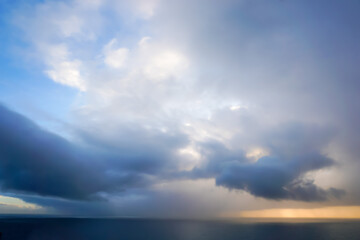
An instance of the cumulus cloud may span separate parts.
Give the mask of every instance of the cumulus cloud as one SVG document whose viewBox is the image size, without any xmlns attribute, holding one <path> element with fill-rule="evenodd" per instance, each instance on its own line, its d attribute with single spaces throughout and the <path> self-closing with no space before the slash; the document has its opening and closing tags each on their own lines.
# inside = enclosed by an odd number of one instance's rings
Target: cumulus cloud
<svg viewBox="0 0 360 240">
<path fill-rule="evenodd" d="M 104 48 L 104 52 L 105 58 L 104 62 L 109 66 L 115 68 L 119 68 L 123 67 L 127 58 L 129 50 L 126 48 L 116 48 L 115 46 L 117 42 L 117 40 L 116 39 L 112 39 Z"/>
<path fill-rule="evenodd" d="M 77 60 L 73 60 L 75 61 L 65 61 L 53 62 L 49 64 L 52 68 L 44 72 L 54 81 L 58 83 L 66 85 L 77 88 L 82 91 L 86 90 L 85 84 L 82 78 L 79 69 L 80 65 L 81 67 L 81 62 Z"/>
<path fill-rule="evenodd" d="M 57 45 L 44 45 L 41 47 L 41 51 L 46 53 L 46 64 L 48 68 L 45 72 L 52 80 L 58 83 L 79 89 L 81 91 L 86 91 L 86 85 L 81 72 L 82 62 L 77 59 L 72 59 L 68 47 L 64 44 L 59 44 Z"/>
</svg>

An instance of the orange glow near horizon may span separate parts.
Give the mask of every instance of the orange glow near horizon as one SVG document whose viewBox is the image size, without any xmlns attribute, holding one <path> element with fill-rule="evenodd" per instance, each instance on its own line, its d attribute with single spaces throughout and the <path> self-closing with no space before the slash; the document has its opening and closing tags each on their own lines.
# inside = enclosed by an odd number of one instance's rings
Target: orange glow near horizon
<svg viewBox="0 0 360 240">
<path fill-rule="evenodd" d="M 251 218 L 301 218 L 318 219 L 322 218 L 327 219 L 360 219 L 360 206 L 336 206 L 334 207 L 328 207 L 308 209 L 294 209 L 290 208 L 272 209 L 255 210 L 243 211 L 234 213 L 230 213 L 230 212 L 222 214 L 222 217 L 228 217 Z"/>
</svg>

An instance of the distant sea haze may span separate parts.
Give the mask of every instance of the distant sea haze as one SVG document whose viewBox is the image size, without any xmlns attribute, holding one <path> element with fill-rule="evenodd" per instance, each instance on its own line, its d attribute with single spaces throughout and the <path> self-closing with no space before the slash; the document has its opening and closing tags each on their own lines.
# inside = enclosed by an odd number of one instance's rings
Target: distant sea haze
<svg viewBox="0 0 360 240">
<path fill-rule="evenodd" d="M 50 239 L 103 240 L 113 240 L 117 239 L 128 240 L 237 240 L 245 239 L 248 240 L 279 240 L 284 239 L 301 240 L 305 239 L 310 240 L 356 240 L 360 239 L 360 221 L 320 221 L 312 220 L 311 222 L 293 221 L 288 222 L 256 220 L 237 221 L 225 220 L 177 220 L 155 219 L 123 219 L 119 218 L 111 219 L 71 218 L 27 218 L 8 217 L 0 219 L 0 230 L 2 234 L 1 240 L 46 240 Z"/>
</svg>

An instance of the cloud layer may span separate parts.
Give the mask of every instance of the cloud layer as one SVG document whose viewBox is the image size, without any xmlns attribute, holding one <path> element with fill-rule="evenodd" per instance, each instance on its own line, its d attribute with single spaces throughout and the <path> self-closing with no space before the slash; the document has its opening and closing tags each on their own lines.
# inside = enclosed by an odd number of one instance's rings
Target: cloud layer
<svg viewBox="0 0 360 240">
<path fill-rule="evenodd" d="M 235 191 L 239 199 L 227 203 L 234 209 L 247 208 L 250 193 L 255 204 L 277 204 L 278 199 L 287 204 L 338 204 L 358 203 L 360 198 L 357 175 L 359 150 L 359 71 L 357 65 L 360 56 L 358 22 L 359 4 L 354 2 L 319 1 L 315 3 L 283 1 L 156 1 L 71 0 L 67 1 L 36 1 L 31 6 L 20 4 L 10 5 L 9 28 L 19 31 L 18 41 L 26 44 L 14 43 L 20 53 L 32 61 L 19 60 L 19 64 L 25 64 L 43 77 L 42 81 L 54 82 L 59 95 L 73 91 L 67 97 L 71 103 L 61 115 L 61 128 L 54 128 L 51 121 L 27 113 L 34 110 L 12 101 L 3 101 L 8 107 L 0 107 L 0 177 L 2 192 L 30 201 L 63 210 L 80 208 L 97 209 L 98 213 L 116 208 L 129 214 L 144 205 L 142 212 L 156 208 L 165 215 L 168 210 L 180 206 L 178 212 L 191 212 L 204 206 L 203 212 L 221 212 L 215 203 L 199 204 L 213 197 L 211 191 L 223 196 Z M 49 98 L 43 97 L 40 102 L 51 112 L 61 112 L 56 105 L 52 110 L 46 104 Z M 210 190 L 201 197 L 195 193 L 210 186 Z M 131 206 L 127 212 L 121 205 Z M 187 199 L 187 204 L 182 204 L 181 199 Z M 231 191 L 219 193 L 224 188 Z"/>
<path fill-rule="evenodd" d="M 24 194 L 30 194 L 79 200 L 91 200 L 102 199 L 101 194 L 118 193 L 130 188 L 145 187 L 153 181 L 154 175 L 171 165 L 171 144 L 176 146 L 182 143 L 183 139 L 173 139 L 167 136 L 149 136 L 155 144 L 143 142 L 139 143 L 131 143 L 131 140 L 137 141 L 137 134 L 146 139 L 148 133 L 131 132 L 132 136 L 127 137 L 128 142 L 126 147 L 112 151 L 110 146 L 107 151 L 101 150 L 97 151 L 76 145 L 57 135 L 43 130 L 28 119 L 1 106 L 0 111 L 1 120 L 0 125 L 1 135 L 0 139 L 1 187 L 4 192 L 12 192 Z M 166 141 L 166 148 L 162 146 L 162 141 Z M 101 143 L 97 143 L 98 149 Z"/>
</svg>

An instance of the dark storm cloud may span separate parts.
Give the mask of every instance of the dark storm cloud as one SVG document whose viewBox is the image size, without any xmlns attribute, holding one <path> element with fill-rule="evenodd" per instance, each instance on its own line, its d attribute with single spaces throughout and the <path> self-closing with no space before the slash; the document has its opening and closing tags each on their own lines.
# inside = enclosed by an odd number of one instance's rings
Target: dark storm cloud
<svg viewBox="0 0 360 240">
<path fill-rule="evenodd" d="M 259 159 L 255 162 L 247 158 L 245 152 L 238 150 L 232 150 L 220 143 L 215 141 L 200 144 L 199 148 L 206 162 L 202 167 L 198 167 L 184 175 L 194 178 L 215 177 L 217 186 L 223 186 L 230 189 L 240 189 L 248 192 L 255 196 L 274 200 L 289 199 L 303 201 L 323 201 L 333 198 L 339 198 L 346 193 L 342 190 L 333 188 L 327 189 L 323 189 L 314 184 L 313 180 L 307 178 L 306 174 L 329 167 L 335 166 L 336 162 L 322 153 L 322 149 L 327 145 L 334 134 L 332 129 L 311 125 L 293 123 L 283 125 L 259 136 L 265 148 L 269 151 L 268 155 Z"/>
<path fill-rule="evenodd" d="M 107 194 L 116 194 L 130 188 L 144 188 L 158 179 L 165 178 L 177 178 L 174 151 L 187 143 L 185 136 L 180 134 L 162 134 L 158 132 L 136 130 L 129 128 L 115 134 L 117 141 L 113 139 L 107 141 L 98 136 L 82 133 L 82 137 L 89 145 L 98 147 L 96 151 L 77 146 L 63 138 L 43 130 L 26 118 L 1 106 L 0 137 L 0 179 L 2 191 L 56 197 L 73 200 L 98 199 Z M 242 189 L 256 196 L 271 199 L 289 199 L 307 201 L 320 201 L 343 195 L 343 190 L 331 189 L 325 190 L 317 186 L 310 180 L 306 179 L 305 174 L 334 165 L 334 161 L 320 153 L 321 148 L 327 144 L 332 135 L 327 129 L 299 124 L 287 124 L 260 136 L 264 144 L 270 151 L 270 156 L 261 158 L 255 164 L 249 160 L 243 150 L 229 149 L 219 142 L 215 141 L 198 143 L 199 152 L 207 163 L 181 176 L 187 178 L 208 178 L 215 177 L 217 185 L 226 187 L 230 189 Z M 59 201 L 55 199 L 48 202 L 64 206 L 81 204 L 75 202 Z M 35 198 L 35 202 L 41 203 L 40 198 Z"/>
<path fill-rule="evenodd" d="M 127 152 L 123 149 L 116 151 L 92 151 L 75 145 L 63 138 L 43 130 L 26 118 L 0 105 L 0 182 L 2 191 L 33 194 L 71 199 L 97 199 L 101 193 L 107 193 L 124 191 L 128 188 L 144 187 L 150 184 L 152 178 L 151 174 L 159 171 L 167 160 L 161 153 L 170 158 L 170 153 L 163 149 L 165 145 L 150 146 L 144 145 L 136 149 L 132 146 Z M 131 141 L 135 135 L 123 137 Z M 152 139 L 164 143 L 159 136 Z M 175 145 L 182 142 L 173 140 Z"/>
<path fill-rule="evenodd" d="M 271 199 L 288 199 L 306 201 L 322 201 L 326 200 L 330 197 L 338 197 L 344 194 L 344 191 L 332 188 L 325 190 L 317 186 L 310 180 L 302 179 L 303 175 L 308 172 L 318 170 L 333 165 L 333 160 L 320 155 L 309 155 L 286 161 L 275 158 L 267 157 L 263 157 L 253 164 L 248 164 L 232 163 L 228 164 L 222 169 L 220 174 L 216 179 L 216 185 L 223 186 L 232 189 L 242 189 L 256 196 Z"/>
</svg>

